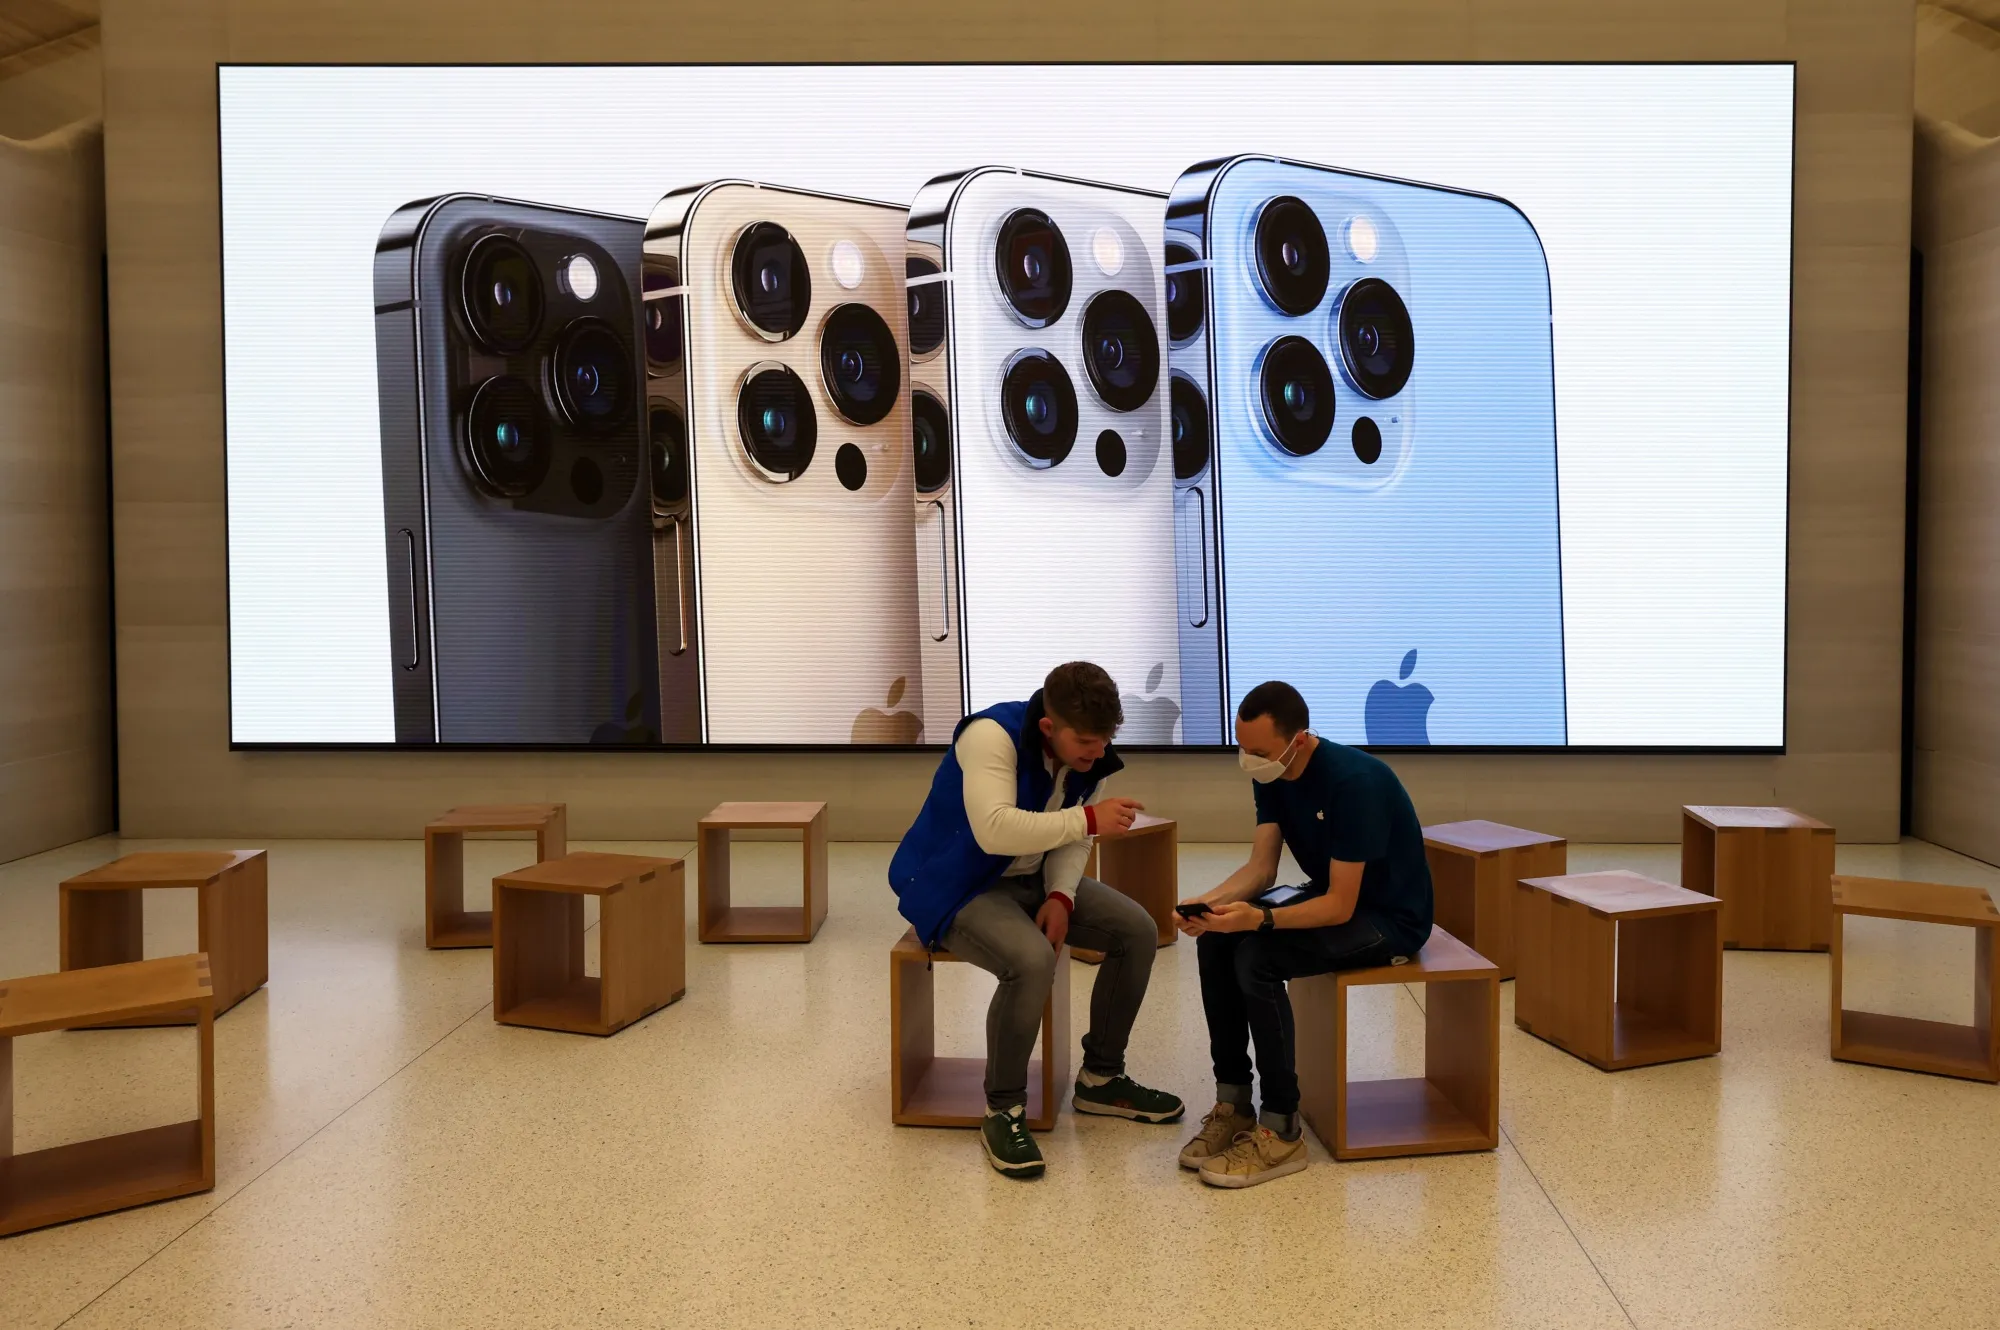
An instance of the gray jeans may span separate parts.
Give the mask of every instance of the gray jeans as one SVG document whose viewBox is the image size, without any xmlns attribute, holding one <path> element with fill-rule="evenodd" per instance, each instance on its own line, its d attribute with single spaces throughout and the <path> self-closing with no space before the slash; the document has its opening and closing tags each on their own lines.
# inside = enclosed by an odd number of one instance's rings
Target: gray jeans
<svg viewBox="0 0 2000 1330">
<path fill-rule="evenodd" d="M 1057 972 L 1056 953 L 1033 920 L 1046 897 L 1040 873 L 1002 880 L 963 906 L 943 940 L 945 949 L 995 975 L 1000 981 L 988 1011 L 985 1089 L 990 1110 L 1026 1104 L 1028 1068 L 1052 982 L 1068 980 Z M 1102 883 L 1085 877 L 1078 884 L 1066 944 L 1104 953 L 1092 993 L 1090 1030 L 1082 1040 L 1084 1070 L 1106 1077 L 1123 1073 L 1126 1044 L 1148 985 L 1157 945 L 1157 926 L 1142 906 Z"/>
</svg>

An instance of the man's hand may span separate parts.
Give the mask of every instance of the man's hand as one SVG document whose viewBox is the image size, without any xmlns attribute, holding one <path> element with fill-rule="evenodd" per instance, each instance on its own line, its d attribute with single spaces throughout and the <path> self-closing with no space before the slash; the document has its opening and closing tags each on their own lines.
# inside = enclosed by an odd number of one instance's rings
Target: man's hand
<svg viewBox="0 0 2000 1330">
<path fill-rule="evenodd" d="M 1036 924 L 1055 949 L 1060 951 L 1066 937 L 1070 921 L 1070 910 L 1060 901 L 1052 897 L 1044 900 L 1035 917 Z"/>
<path fill-rule="evenodd" d="M 1193 921 L 1202 925 L 1204 931 L 1227 933 L 1252 931 L 1261 927 L 1263 920 L 1263 909 L 1246 901 L 1237 901 L 1214 907 L 1210 914 Z"/>
<path fill-rule="evenodd" d="M 1196 937 L 1209 929 L 1205 926 L 1212 915 L 1183 916 L 1176 912 L 1175 920 L 1178 930 L 1185 935 Z M 1212 898 L 1220 888 L 1211 891 L 1184 901 L 1180 904 L 1202 903 L 1209 905 L 1212 911 L 1218 907 Z"/>
<path fill-rule="evenodd" d="M 1110 796 L 1092 806 L 1098 835 L 1121 833 L 1131 828 L 1138 812 L 1143 811 L 1143 803 L 1129 798 Z"/>
</svg>

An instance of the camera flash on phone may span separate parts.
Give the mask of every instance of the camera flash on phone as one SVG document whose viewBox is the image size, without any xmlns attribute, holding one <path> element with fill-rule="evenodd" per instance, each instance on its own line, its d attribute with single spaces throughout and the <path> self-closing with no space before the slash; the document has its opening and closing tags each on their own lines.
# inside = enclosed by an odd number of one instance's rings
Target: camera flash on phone
<svg viewBox="0 0 2000 1330">
<path fill-rule="evenodd" d="M 1124 258 L 1124 247 L 1120 236 L 1109 227 L 1098 227 L 1092 235 L 1092 252 L 1095 263 L 1105 276 L 1115 276 L 1122 269 Z"/>
<path fill-rule="evenodd" d="M 587 256 L 579 254 L 571 256 L 564 261 L 560 270 L 563 283 L 567 290 L 578 299 L 586 302 L 592 300 L 598 291 L 599 279 L 595 265 Z"/>
<path fill-rule="evenodd" d="M 841 287 L 851 290 L 859 286 L 864 277 L 864 261 L 859 247 L 852 241 L 843 239 L 832 245 L 831 262 L 835 278 Z"/>
<path fill-rule="evenodd" d="M 1372 220 L 1364 216 L 1356 216 L 1349 221 L 1346 231 L 1347 247 L 1355 259 L 1364 263 L 1372 262 L 1377 255 L 1379 244 L 1378 232 Z"/>
</svg>

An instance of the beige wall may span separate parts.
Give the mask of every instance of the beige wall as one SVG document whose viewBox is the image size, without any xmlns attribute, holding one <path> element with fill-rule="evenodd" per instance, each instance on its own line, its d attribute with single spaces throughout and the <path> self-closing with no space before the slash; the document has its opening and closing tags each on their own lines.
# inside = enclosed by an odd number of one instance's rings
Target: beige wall
<svg viewBox="0 0 2000 1330">
<path fill-rule="evenodd" d="M 1411 3 L 1073 3 L 839 4 L 576 0 L 558 7 L 507 0 L 109 0 L 104 18 L 115 380 L 121 765 L 125 830 L 140 835 L 412 834 L 423 818 L 453 802 L 530 796 L 567 799 L 578 836 L 687 834 L 691 818 L 721 797 L 828 797 L 836 837 L 893 837 L 906 825 L 929 772 L 927 758 L 669 755 L 237 754 L 228 753 L 214 75 L 216 61 L 943 59 L 1793 59 L 1799 62 L 1788 752 L 1784 758 L 1399 758 L 1425 818 L 1485 815 L 1591 839 L 1671 840 L 1680 802 L 1787 802 L 1833 820 L 1849 840 L 1893 839 L 1897 825 L 1904 374 L 1898 355 L 1907 326 L 1912 10 L 1903 0 L 1417 0 Z M 1129 786 L 1182 820 L 1188 839 L 1247 836 L 1246 787 L 1227 757 L 1184 755 L 1137 759 Z"/>
<path fill-rule="evenodd" d="M 0 862 L 100 833 L 112 827 L 112 759 L 103 387 L 102 261 L 102 132 L 93 120 L 28 141 L 0 137 Z"/>
<path fill-rule="evenodd" d="M 20 56 L 0 60 L 0 135 L 21 140 L 36 138 L 77 122 L 102 120 L 102 68 L 98 29 L 94 26 Z"/>
<path fill-rule="evenodd" d="M 1922 419 L 1914 829 L 1918 835 L 1988 861 L 2000 862 L 2000 598 L 2000 0 L 1919 7 L 1915 192 L 1916 241 L 1925 256 Z"/>
</svg>

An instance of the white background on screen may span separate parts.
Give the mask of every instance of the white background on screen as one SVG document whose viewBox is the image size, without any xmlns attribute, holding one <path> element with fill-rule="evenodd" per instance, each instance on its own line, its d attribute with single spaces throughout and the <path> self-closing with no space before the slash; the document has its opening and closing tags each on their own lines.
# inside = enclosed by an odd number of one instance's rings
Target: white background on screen
<svg viewBox="0 0 2000 1330">
<path fill-rule="evenodd" d="M 1789 66 L 1155 66 L 223 68 L 220 72 L 224 238 L 232 727 L 235 742 L 386 742 L 394 740 L 370 260 L 384 220 L 405 202 L 452 191 L 483 193 L 643 217 L 664 192 L 715 177 L 740 177 L 905 203 L 932 176 L 989 162 L 1165 191 L 1189 164 L 1246 150 L 1488 192 L 1513 200 L 1534 222 L 1549 258 L 1553 297 L 1569 741 L 1578 745 L 1772 745 L 1782 743 L 1793 78 Z"/>
</svg>

